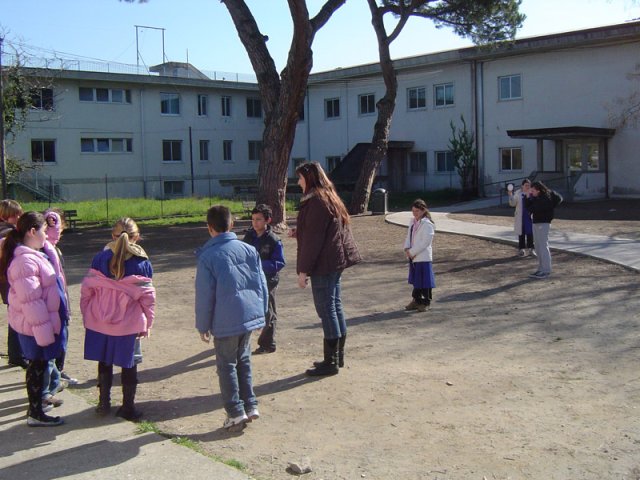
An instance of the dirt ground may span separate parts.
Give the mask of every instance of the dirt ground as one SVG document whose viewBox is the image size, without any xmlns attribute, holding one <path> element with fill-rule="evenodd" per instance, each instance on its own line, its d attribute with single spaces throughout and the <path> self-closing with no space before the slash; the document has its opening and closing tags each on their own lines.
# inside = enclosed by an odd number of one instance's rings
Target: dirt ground
<svg viewBox="0 0 640 480">
<path fill-rule="evenodd" d="M 343 298 L 349 325 L 345 368 L 336 376 L 312 380 L 303 373 L 322 353 L 322 331 L 309 292 L 295 287 L 295 241 L 283 237 L 287 262 L 278 292 L 278 352 L 253 358 L 254 383 L 263 416 L 239 434 L 229 434 L 220 429 L 224 416 L 211 348 L 200 341 L 194 328 L 193 287 L 195 268 L 194 250 L 208 238 L 204 225 L 143 229 L 143 243 L 154 264 L 158 301 L 156 325 L 151 338 L 145 342 L 138 397 L 144 415 L 166 433 L 197 440 L 211 454 L 243 463 L 252 477 L 264 480 L 288 479 L 287 462 L 307 461 L 313 470 L 303 479 L 431 479 L 640 479 L 640 373 L 640 286 L 638 274 L 621 267 L 583 257 L 553 252 L 554 273 L 549 281 L 530 280 L 527 275 L 535 269 L 535 260 L 516 258 L 514 246 L 436 232 L 434 258 L 437 286 L 431 311 L 406 313 L 402 307 L 411 299 L 402 249 L 406 229 L 386 224 L 382 215 L 353 218 L 354 233 L 366 261 L 343 274 Z M 562 205 L 552 228 L 640 238 L 640 201 Z M 79 284 L 93 254 L 104 244 L 110 233 L 104 229 L 67 234 L 62 243 L 73 306 L 78 313 Z M 83 327 L 78 314 L 72 326 L 67 370 L 82 380 L 76 390 L 95 401 L 96 364 L 82 360 Z M 510 224 L 512 210 L 505 207 L 455 216 L 467 220 Z"/>
</svg>

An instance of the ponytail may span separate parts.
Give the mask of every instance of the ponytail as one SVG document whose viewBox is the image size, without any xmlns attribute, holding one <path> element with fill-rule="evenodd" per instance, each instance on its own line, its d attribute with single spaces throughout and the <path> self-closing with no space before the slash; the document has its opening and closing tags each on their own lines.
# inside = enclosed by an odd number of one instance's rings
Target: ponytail
<svg viewBox="0 0 640 480">
<path fill-rule="evenodd" d="M 124 264 L 125 262 L 129 244 L 129 238 L 127 233 L 123 231 L 115 242 L 114 253 L 109 266 L 111 274 L 117 279 L 121 279 L 124 275 Z"/>
<path fill-rule="evenodd" d="M 109 271 L 118 280 L 124 277 L 125 271 L 125 261 L 133 255 L 139 255 L 140 250 L 144 254 L 144 250 L 135 248 L 131 241 L 135 242 L 139 235 L 138 227 L 134 220 L 128 217 L 121 217 L 115 224 L 112 230 L 112 235 L 115 241 L 110 244 L 110 247 L 113 252 L 113 256 L 109 264 Z"/>
</svg>

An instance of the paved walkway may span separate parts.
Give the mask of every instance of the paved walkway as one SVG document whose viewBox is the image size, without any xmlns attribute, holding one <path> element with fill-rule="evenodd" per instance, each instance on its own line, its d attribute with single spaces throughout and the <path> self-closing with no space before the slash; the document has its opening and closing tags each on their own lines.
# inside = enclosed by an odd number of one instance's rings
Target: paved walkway
<svg viewBox="0 0 640 480">
<path fill-rule="evenodd" d="M 67 478 L 104 480 L 109 479 L 151 480 L 168 479 L 193 480 L 250 480 L 249 476 L 234 468 L 175 443 L 155 433 L 136 434 L 136 425 L 112 416 L 99 419 L 94 413 L 95 406 L 68 389 L 57 395 L 65 401 L 63 405 L 49 414 L 60 412 L 66 422 L 63 426 L 35 428 L 27 426 L 25 413 L 27 408 L 24 369 L 6 366 L 6 357 L 0 360 L 0 452 L 0 480 L 47 480 Z M 112 393 L 116 396 L 120 396 L 120 387 L 115 387 Z M 2 322 L 2 332 L 6 336 L 6 323 Z"/>
<path fill-rule="evenodd" d="M 640 273 L 640 242 L 636 240 L 619 238 L 614 239 L 610 237 L 562 231 L 557 230 L 552 224 L 549 240 L 551 249 L 569 252 L 596 258 L 627 267 Z M 499 198 L 490 198 L 431 210 L 438 232 L 460 234 L 512 244 L 518 243 L 512 227 L 508 227 L 459 221 L 449 218 L 448 213 L 467 211 L 499 205 Z M 387 215 L 386 222 L 402 226 L 408 226 L 412 216 L 411 212 L 400 212 Z"/>
</svg>

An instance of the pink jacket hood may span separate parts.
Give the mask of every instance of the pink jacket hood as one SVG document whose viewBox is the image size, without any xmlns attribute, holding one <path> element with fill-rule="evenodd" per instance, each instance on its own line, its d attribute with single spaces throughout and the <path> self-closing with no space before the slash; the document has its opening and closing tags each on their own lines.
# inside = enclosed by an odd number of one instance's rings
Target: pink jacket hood
<svg viewBox="0 0 640 480">
<path fill-rule="evenodd" d="M 116 336 L 139 334 L 146 336 L 154 321 L 155 301 L 155 289 L 150 278 L 136 275 L 127 276 L 119 280 L 109 278 L 97 270 L 91 268 L 83 280 L 81 287 L 80 307 L 85 328 L 107 335 Z"/>
<path fill-rule="evenodd" d="M 56 334 L 61 332 L 61 321 L 59 313 L 60 297 L 56 280 L 56 272 L 51 264 L 44 254 L 21 244 L 15 250 L 13 258 L 8 269 L 8 280 L 10 287 L 8 295 L 9 304 L 8 311 L 8 320 L 12 328 L 21 334 L 34 337 L 36 342 L 40 346 L 46 346 L 54 343 Z"/>
</svg>

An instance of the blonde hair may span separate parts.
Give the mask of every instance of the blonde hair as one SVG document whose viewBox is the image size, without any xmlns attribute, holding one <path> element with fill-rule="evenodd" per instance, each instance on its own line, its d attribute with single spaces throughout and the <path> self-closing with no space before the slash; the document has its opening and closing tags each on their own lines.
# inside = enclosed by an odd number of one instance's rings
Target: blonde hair
<svg viewBox="0 0 640 480">
<path fill-rule="evenodd" d="M 116 279 L 120 279 L 124 276 L 125 268 L 125 262 L 134 252 L 131 251 L 131 243 L 135 243 L 139 237 L 139 230 L 135 221 L 128 217 L 122 217 L 116 221 L 111 232 L 114 239 L 113 255 L 109 265 L 110 272 Z"/>
</svg>

